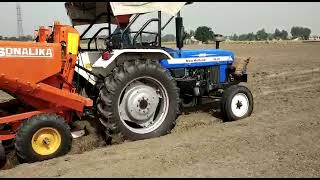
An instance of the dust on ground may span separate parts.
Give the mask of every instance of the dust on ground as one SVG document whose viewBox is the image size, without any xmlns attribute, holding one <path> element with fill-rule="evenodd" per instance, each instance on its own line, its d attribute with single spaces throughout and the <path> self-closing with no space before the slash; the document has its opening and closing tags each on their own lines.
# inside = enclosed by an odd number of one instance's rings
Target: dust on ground
<svg viewBox="0 0 320 180">
<path fill-rule="evenodd" d="M 320 71 L 320 44 L 295 43 L 289 44 L 234 44 L 222 43 L 221 48 L 234 50 L 236 56 L 247 57 L 252 57 L 248 67 L 249 75 L 248 87 L 252 90 L 254 98 L 254 110 L 251 116 L 242 120 L 224 123 L 209 112 L 196 111 L 180 116 L 176 127 L 171 134 L 157 138 L 120 144 L 104 147 L 97 147 L 99 142 L 93 142 L 96 137 L 84 137 L 88 141 L 76 140 L 72 152 L 65 156 L 46 161 L 29 164 L 21 164 L 12 169 L 0 171 L 0 177 L 320 177 L 320 171 Z M 214 48 L 214 45 L 203 45 L 201 46 L 186 46 L 186 48 Z"/>
</svg>

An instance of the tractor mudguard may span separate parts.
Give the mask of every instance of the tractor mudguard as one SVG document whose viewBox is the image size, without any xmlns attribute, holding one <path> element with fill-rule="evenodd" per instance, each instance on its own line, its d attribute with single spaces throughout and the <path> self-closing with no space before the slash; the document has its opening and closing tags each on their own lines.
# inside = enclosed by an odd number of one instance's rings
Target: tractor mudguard
<svg viewBox="0 0 320 180">
<path fill-rule="evenodd" d="M 135 56 L 142 57 L 144 58 L 145 57 L 149 59 L 159 59 L 157 60 L 164 59 L 172 59 L 172 58 L 169 53 L 161 49 L 123 49 L 121 50 L 115 50 L 111 53 L 111 57 L 107 60 L 102 59 L 102 57 L 101 57 L 94 63 L 92 67 L 101 67 L 106 68 L 113 64 L 116 59 L 122 61 L 124 61 L 129 58 L 130 59 L 135 58 Z M 117 63 L 122 63 L 120 62 L 119 62 Z"/>
<path fill-rule="evenodd" d="M 97 58 L 99 59 L 94 62 L 91 61 L 89 56 L 94 57 L 93 53 L 89 54 L 88 52 L 81 53 L 78 55 L 78 59 L 77 63 L 81 66 L 94 73 L 96 73 L 104 75 L 104 76 L 110 73 L 117 65 L 122 63 L 127 60 L 138 59 L 155 59 L 160 61 L 162 59 L 173 59 L 171 55 L 167 52 L 161 49 L 122 49 L 118 50 L 114 50 L 110 55 L 111 55 L 109 59 L 105 60 L 105 58 L 104 60 L 100 54 Z M 75 68 L 75 71 L 78 73 L 85 79 L 93 85 L 95 85 L 97 79 L 92 75 L 78 68 Z"/>
</svg>

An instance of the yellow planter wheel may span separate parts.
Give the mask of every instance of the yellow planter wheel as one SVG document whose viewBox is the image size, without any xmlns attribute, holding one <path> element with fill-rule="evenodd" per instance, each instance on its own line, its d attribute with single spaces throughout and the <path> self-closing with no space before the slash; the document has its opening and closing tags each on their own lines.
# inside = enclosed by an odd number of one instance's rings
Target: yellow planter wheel
<svg viewBox="0 0 320 180">
<path fill-rule="evenodd" d="M 72 143 L 72 136 L 68 125 L 63 118 L 57 115 L 53 114 L 39 114 L 41 115 L 36 115 L 23 122 L 16 136 L 15 146 L 18 157 L 22 160 L 26 162 L 33 162 L 45 160 L 57 157 L 66 154 L 70 151 Z"/>
<path fill-rule="evenodd" d="M 54 153 L 58 150 L 61 145 L 61 136 L 59 132 L 56 129 L 48 127 L 47 127 L 39 129 L 33 136 L 32 141 L 32 147 L 35 152 L 41 155 L 49 155 Z"/>
</svg>

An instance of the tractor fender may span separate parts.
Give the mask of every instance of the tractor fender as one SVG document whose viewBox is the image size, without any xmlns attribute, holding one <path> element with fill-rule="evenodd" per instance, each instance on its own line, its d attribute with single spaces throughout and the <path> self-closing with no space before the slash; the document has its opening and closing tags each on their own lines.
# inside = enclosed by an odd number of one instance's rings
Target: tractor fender
<svg viewBox="0 0 320 180">
<path fill-rule="evenodd" d="M 110 59 L 106 60 L 103 60 L 101 56 L 92 66 L 94 68 L 103 68 L 105 73 L 109 74 L 116 66 L 128 60 L 137 59 L 151 59 L 156 60 L 169 59 L 173 59 L 171 55 L 165 51 L 161 49 L 124 49 L 120 50 L 114 50 L 111 55 Z"/>
<path fill-rule="evenodd" d="M 88 70 L 102 75 L 103 76 L 107 76 L 105 75 L 110 74 L 113 69 L 118 65 L 123 63 L 124 61 L 132 59 L 144 59 L 142 58 L 149 59 L 161 60 L 164 59 L 173 59 L 171 55 L 165 51 L 161 49 L 123 49 L 119 50 L 116 50 L 112 51 L 111 56 L 108 60 L 104 60 L 101 55 L 97 56 L 93 55 L 98 53 L 92 53 L 86 52 L 79 54 L 78 58 L 80 59 L 81 57 L 81 64 L 80 61 L 76 61 L 80 66 L 84 67 Z M 92 85 L 95 85 L 97 79 L 92 75 L 78 68 L 75 68 L 75 71 Z M 97 58 L 99 60 L 93 60 Z"/>
</svg>

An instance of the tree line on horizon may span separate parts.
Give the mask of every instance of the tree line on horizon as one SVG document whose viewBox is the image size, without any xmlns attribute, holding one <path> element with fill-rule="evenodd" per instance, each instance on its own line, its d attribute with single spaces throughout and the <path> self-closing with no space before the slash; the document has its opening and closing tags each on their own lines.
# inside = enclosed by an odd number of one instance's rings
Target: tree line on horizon
<svg viewBox="0 0 320 180">
<path fill-rule="evenodd" d="M 239 35 L 235 34 L 231 36 L 230 35 L 230 40 L 239 41 L 255 41 L 276 40 L 286 40 L 300 38 L 303 40 L 308 40 L 311 33 L 311 29 L 305 27 L 293 26 L 290 32 L 291 36 L 289 39 L 289 33 L 285 30 L 279 30 L 277 27 L 273 33 L 270 33 L 266 32 L 264 28 L 260 30 L 259 29 L 256 33 L 250 32 L 252 33 L 243 34 Z"/>
<path fill-rule="evenodd" d="M 15 41 L 31 41 L 33 40 L 33 36 L 29 35 L 18 37 L 13 36 L 9 37 L 1 36 L 0 34 L 0 40 Z"/>
<path fill-rule="evenodd" d="M 311 33 L 311 29 L 306 27 L 297 26 L 293 26 L 290 32 L 291 36 L 289 39 L 289 33 L 285 30 L 281 30 L 277 28 L 275 30 L 273 33 L 268 33 L 264 28 L 260 30 L 259 30 L 255 33 L 252 32 L 238 35 L 236 34 L 229 36 L 229 39 L 235 41 L 255 41 L 276 40 L 284 40 L 300 38 L 304 40 L 308 40 Z M 215 34 L 212 29 L 212 28 L 205 26 L 201 26 L 194 30 L 190 30 L 189 32 L 185 32 L 186 37 L 187 39 L 192 37 L 192 36 L 197 40 L 206 43 L 209 41 L 213 41 L 215 36 L 214 37 Z M 163 41 L 167 41 L 174 40 L 175 36 L 171 34 L 166 34 L 168 35 L 163 36 Z"/>
</svg>

